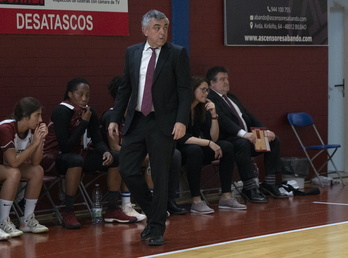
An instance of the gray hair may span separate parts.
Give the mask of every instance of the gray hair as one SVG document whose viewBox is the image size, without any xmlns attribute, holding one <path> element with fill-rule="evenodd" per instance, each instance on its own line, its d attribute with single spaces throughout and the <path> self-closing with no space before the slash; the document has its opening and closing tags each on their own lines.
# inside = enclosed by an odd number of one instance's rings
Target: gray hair
<svg viewBox="0 0 348 258">
<path fill-rule="evenodd" d="M 143 28 L 148 26 L 151 19 L 159 20 L 166 19 L 168 22 L 169 25 L 169 20 L 164 13 L 161 12 L 157 10 L 149 10 L 142 18 L 141 24 Z"/>
</svg>

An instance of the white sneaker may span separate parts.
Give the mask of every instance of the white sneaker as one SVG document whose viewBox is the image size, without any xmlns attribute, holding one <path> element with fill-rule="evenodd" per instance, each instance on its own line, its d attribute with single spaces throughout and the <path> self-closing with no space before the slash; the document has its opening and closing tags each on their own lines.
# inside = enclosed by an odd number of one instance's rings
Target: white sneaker
<svg viewBox="0 0 348 258">
<path fill-rule="evenodd" d="M 39 233 L 48 232 L 48 228 L 46 226 L 39 224 L 39 222 L 35 219 L 35 215 L 33 213 L 26 218 L 22 217 L 20 219 L 20 227 L 19 229 L 24 232 L 37 233 Z"/>
<path fill-rule="evenodd" d="M 127 216 L 136 217 L 137 219 L 137 221 L 141 221 L 145 219 L 146 219 L 146 215 L 138 213 L 133 207 L 134 206 L 130 203 L 125 204 L 122 208 L 122 210 Z"/>
<path fill-rule="evenodd" d="M 3 240 L 7 240 L 11 238 L 11 235 L 5 232 L 1 229 L 0 230 L 0 241 Z"/>
<path fill-rule="evenodd" d="M 191 208 L 191 210 L 189 210 L 193 213 L 208 214 L 214 213 L 214 210 L 209 207 L 208 206 L 205 201 L 201 201 L 197 203 L 192 203 Z"/>
<path fill-rule="evenodd" d="M 22 235 L 23 233 L 23 232 L 17 229 L 16 229 L 15 225 L 11 222 L 10 218 L 8 217 L 0 223 L 0 229 L 1 229 L 6 233 L 10 235 L 12 237 L 17 237 Z"/>
</svg>

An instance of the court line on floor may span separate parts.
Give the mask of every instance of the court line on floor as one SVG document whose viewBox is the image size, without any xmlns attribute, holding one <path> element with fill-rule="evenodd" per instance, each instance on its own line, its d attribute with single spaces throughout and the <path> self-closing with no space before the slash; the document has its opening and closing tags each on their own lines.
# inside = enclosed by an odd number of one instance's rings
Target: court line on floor
<svg viewBox="0 0 348 258">
<path fill-rule="evenodd" d="M 209 245 L 200 246 L 192 248 L 185 249 L 157 254 L 148 256 L 142 256 L 138 258 L 146 258 L 157 257 L 165 255 L 174 254 L 180 253 L 188 251 L 197 250 L 205 248 L 217 246 L 234 243 L 250 240 L 262 238 L 279 235 L 297 232 L 327 227 L 344 224 L 348 224 L 348 221 L 343 221 L 345 222 L 341 222 L 323 225 L 312 227 L 299 229 L 281 232 L 270 234 L 246 238 L 230 241 L 223 242 Z"/>
<path fill-rule="evenodd" d="M 334 205 L 348 206 L 348 204 L 346 203 L 338 203 L 324 202 L 315 202 L 317 201 L 313 202 L 314 203 L 319 204 Z"/>
</svg>

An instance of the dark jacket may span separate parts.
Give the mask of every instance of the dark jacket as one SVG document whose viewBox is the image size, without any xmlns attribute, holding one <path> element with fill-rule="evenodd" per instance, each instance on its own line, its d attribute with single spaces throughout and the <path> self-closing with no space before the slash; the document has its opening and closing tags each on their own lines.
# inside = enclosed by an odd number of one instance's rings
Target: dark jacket
<svg viewBox="0 0 348 258">
<path fill-rule="evenodd" d="M 192 93 L 190 79 L 190 71 L 188 55 L 186 49 L 167 42 L 166 44 L 162 46 L 160 54 L 158 58 L 155 70 L 152 89 L 152 96 L 156 117 L 156 121 L 158 126 L 165 135 L 171 135 L 175 123 L 180 122 L 186 125 L 188 124 L 190 107 L 192 99 Z M 127 108 L 127 113 L 123 130 L 123 134 L 126 134 L 134 116 L 135 110 L 137 103 L 139 80 L 139 72 L 141 63 L 142 53 L 146 42 L 128 47 L 126 53 L 126 60 L 124 76 L 115 101 L 113 122 L 120 124 Z"/>
<path fill-rule="evenodd" d="M 228 105 L 215 91 L 211 90 L 208 96 L 209 99 L 215 103 L 217 114 L 219 115 L 220 137 L 223 140 L 232 136 L 236 137 L 238 133 L 242 128 L 239 126 L 238 119 L 233 113 Z M 228 93 L 227 96 L 238 106 L 242 113 L 242 116 L 248 127 L 248 131 L 251 132 L 250 127 L 263 127 L 265 126 L 241 104 L 237 97 L 232 94 Z"/>
</svg>

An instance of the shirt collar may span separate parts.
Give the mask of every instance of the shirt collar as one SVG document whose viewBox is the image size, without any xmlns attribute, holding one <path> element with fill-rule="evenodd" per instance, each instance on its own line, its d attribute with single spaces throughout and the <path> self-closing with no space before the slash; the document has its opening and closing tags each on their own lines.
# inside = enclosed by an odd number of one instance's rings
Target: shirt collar
<svg viewBox="0 0 348 258">
<path fill-rule="evenodd" d="M 210 90 L 212 90 L 221 97 L 223 97 L 223 94 L 220 93 L 213 89 Z M 226 95 L 227 97 L 227 94 Z"/>
<path fill-rule="evenodd" d="M 60 105 L 63 105 L 67 107 L 72 110 L 74 109 L 74 105 L 73 107 L 72 105 L 67 103 L 68 102 L 61 102 Z"/>
<path fill-rule="evenodd" d="M 151 49 L 151 47 L 148 42 L 147 40 L 144 47 L 144 51 L 147 51 L 150 47 Z M 156 48 L 156 52 L 161 50 L 161 47 L 157 47 L 159 48 Z"/>
</svg>

